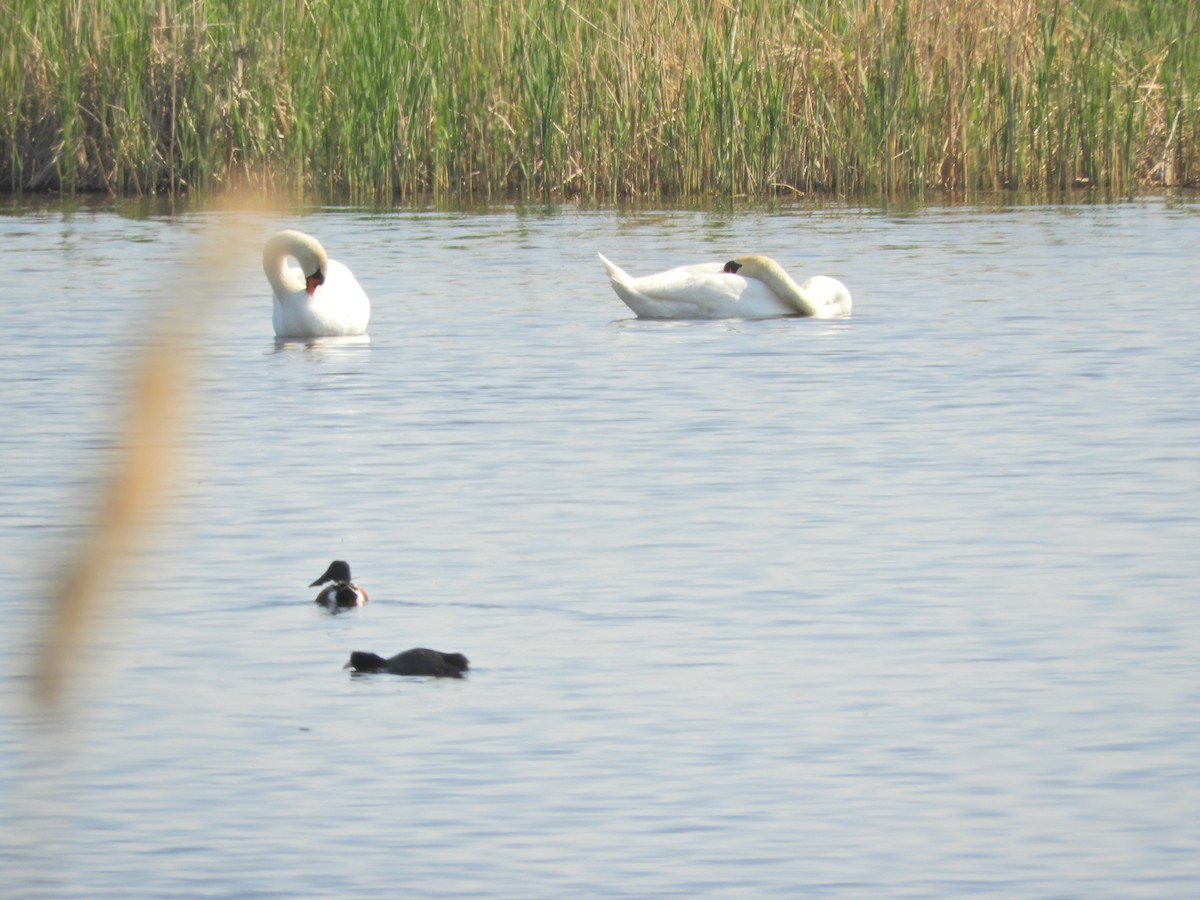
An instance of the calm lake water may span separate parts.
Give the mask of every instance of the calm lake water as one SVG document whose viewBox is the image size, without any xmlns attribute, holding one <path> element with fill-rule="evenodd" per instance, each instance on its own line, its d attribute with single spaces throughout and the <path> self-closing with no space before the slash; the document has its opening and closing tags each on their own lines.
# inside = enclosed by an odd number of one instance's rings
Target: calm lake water
<svg viewBox="0 0 1200 900">
<path fill-rule="evenodd" d="M 323 896 L 658 897 L 1182 897 L 1200 892 L 1200 202 L 1158 200 L 1098 206 L 894 210 L 788 207 L 757 211 L 498 210 L 490 213 L 320 211 L 298 216 L 10 206 L 0 218 L 5 265 L 0 376 L 4 650 L 0 659 L 0 892 L 7 897 Z M 45 723 L 27 700 L 48 587 L 80 535 L 119 437 L 126 382 L 157 309 L 198 293 L 199 351 L 171 503 L 88 640 L 65 715 Z M 856 297 L 850 320 L 637 322 L 608 287 L 596 250 L 637 274 L 751 251 L 773 255 L 796 275 L 834 274 Z M 279 227 L 301 227 L 354 270 L 373 301 L 370 341 L 275 345 L 259 247 Z M 473 670 L 463 682 L 352 676 L 341 668 L 354 648 L 390 654 L 415 645 L 465 652 Z M 372 602 L 343 616 L 320 612 L 307 585 L 335 558 L 347 559 Z M 194 262 L 212 235 L 238 236 L 218 264 Z"/>
</svg>

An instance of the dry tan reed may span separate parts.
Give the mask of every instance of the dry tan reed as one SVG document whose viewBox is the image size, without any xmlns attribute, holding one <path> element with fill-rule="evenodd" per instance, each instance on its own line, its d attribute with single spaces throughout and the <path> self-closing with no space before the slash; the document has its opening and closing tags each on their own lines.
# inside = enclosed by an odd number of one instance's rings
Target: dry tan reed
<svg viewBox="0 0 1200 900">
<path fill-rule="evenodd" d="M 162 507 L 169 501 L 170 484 L 179 477 L 183 464 L 180 451 L 190 400 L 194 347 L 210 316 L 216 317 L 219 302 L 208 293 L 206 274 L 247 244 L 246 222 L 227 217 L 199 241 L 193 269 L 179 273 L 181 289 L 164 304 L 131 371 L 126 413 L 107 480 L 102 484 L 95 519 L 84 532 L 80 544 L 66 550 L 61 581 L 48 597 L 46 624 L 33 685 L 33 698 L 46 712 L 61 709 L 73 677 L 88 658 L 87 649 L 94 637 L 97 622 L 113 603 L 118 572 L 130 567 Z M 253 208 L 253 201 L 239 204 Z"/>
</svg>

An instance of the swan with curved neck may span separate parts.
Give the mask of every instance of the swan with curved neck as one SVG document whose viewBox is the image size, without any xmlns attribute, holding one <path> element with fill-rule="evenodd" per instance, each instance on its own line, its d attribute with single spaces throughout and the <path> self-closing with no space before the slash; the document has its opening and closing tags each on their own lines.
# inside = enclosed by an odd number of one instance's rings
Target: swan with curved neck
<svg viewBox="0 0 1200 900">
<path fill-rule="evenodd" d="M 765 318 L 791 316 L 830 318 L 849 315 L 852 305 L 849 292 L 841 282 L 825 276 L 815 276 L 798 286 L 774 260 L 764 256 L 739 256 L 724 264 L 710 263 L 682 266 L 649 276 L 633 277 L 600 254 L 615 292 L 639 318 L 668 319 Z"/>
<path fill-rule="evenodd" d="M 329 258 L 323 247 L 314 237 L 298 231 L 286 230 L 276 234 L 267 241 L 263 253 L 263 270 L 274 291 L 273 322 L 276 336 L 300 338 L 365 334 L 370 316 L 370 303 L 361 286 L 347 267 Z M 288 265 L 289 257 L 300 264 L 299 270 Z"/>
<path fill-rule="evenodd" d="M 840 281 L 827 276 L 814 276 L 799 286 L 774 259 L 760 255 L 737 256 L 725 264 L 723 272 L 758 280 L 795 309 L 798 314 L 819 318 L 831 318 L 850 314 L 852 307 L 852 300 L 848 290 Z"/>
</svg>

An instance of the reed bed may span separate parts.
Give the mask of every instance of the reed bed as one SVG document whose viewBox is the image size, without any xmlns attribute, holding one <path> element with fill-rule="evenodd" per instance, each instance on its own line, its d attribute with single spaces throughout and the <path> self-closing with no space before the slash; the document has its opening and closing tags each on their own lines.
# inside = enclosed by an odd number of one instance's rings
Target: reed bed
<svg viewBox="0 0 1200 900">
<path fill-rule="evenodd" d="M 1028 190 L 1052 193 L 1086 185 L 1122 195 L 1147 187 L 1200 185 L 1200 42 L 1196 0 L 743 0 L 219 0 L 0 0 L 0 189 L 210 194 L 233 186 L 324 199 L 580 197 L 668 199 L 814 193 L 914 196 L 940 190 Z"/>
</svg>

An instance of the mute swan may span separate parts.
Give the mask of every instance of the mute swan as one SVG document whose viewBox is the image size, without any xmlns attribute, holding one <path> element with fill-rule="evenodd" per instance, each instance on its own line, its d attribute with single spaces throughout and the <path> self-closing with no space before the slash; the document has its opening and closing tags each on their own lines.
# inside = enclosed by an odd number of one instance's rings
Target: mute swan
<svg viewBox="0 0 1200 900">
<path fill-rule="evenodd" d="M 660 319 L 762 318 L 785 316 L 807 316 L 827 318 L 849 315 L 853 303 L 847 288 L 838 280 L 823 275 L 811 278 L 798 286 L 775 261 L 765 256 L 739 256 L 725 264 L 707 263 L 679 267 L 644 277 L 632 277 L 599 253 L 616 293 L 638 317 Z"/>
<path fill-rule="evenodd" d="M 469 667 L 469 662 L 465 656 L 459 653 L 445 653 L 425 648 L 414 648 L 385 659 L 374 653 L 359 651 L 354 651 L 344 669 L 352 669 L 357 673 L 387 672 L 393 674 L 407 676 L 426 676 L 460 678 Z"/>
<path fill-rule="evenodd" d="M 267 240 L 263 253 L 263 269 L 274 291 L 273 320 L 275 334 L 279 337 L 309 337 L 359 335 L 365 334 L 370 314 L 370 302 L 349 268 L 327 257 L 326 251 L 315 238 L 295 230 L 284 230 Z M 289 256 L 301 264 L 299 270 L 287 265 Z"/>
<path fill-rule="evenodd" d="M 328 587 L 323 588 L 315 599 L 316 603 L 335 611 L 340 608 L 361 606 L 369 601 L 365 591 L 352 583 L 350 568 L 346 561 L 334 560 L 323 575 L 313 582 L 310 587 L 318 586 L 333 581 Z"/>
</svg>

